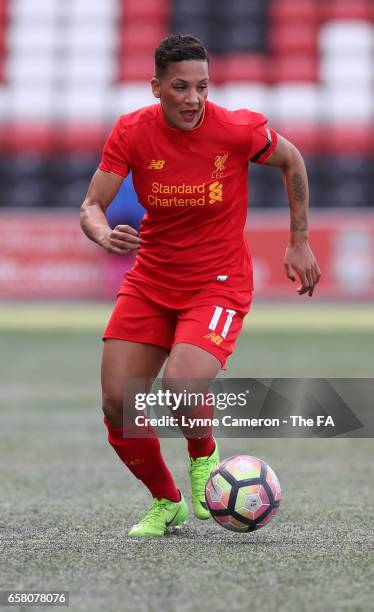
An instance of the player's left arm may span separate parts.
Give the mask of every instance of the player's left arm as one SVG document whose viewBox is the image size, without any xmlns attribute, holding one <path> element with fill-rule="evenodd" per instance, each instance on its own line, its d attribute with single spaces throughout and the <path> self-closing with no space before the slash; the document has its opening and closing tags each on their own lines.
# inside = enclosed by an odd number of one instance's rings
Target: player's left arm
<svg viewBox="0 0 374 612">
<path fill-rule="evenodd" d="M 296 274 L 302 283 L 297 290 L 300 295 L 307 293 L 311 296 L 322 274 L 308 241 L 308 224 L 309 192 L 307 172 L 301 154 L 294 145 L 278 134 L 278 142 L 275 150 L 265 163 L 281 169 L 289 203 L 290 211 L 290 237 L 284 259 L 284 263 L 287 275 L 292 281 L 296 281 Z"/>
</svg>

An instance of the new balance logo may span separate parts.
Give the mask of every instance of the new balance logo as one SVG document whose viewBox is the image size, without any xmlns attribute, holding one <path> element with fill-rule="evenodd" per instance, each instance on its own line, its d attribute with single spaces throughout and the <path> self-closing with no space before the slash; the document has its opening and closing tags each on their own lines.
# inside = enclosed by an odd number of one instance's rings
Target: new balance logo
<svg viewBox="0 0 374 612">
<path fill-rule="evenodd" d="M 219 346 L 222 342 L 223 342 L 224 338 L 215 332 L 212 331 L 205 335 L 204 338 L 210 339 L 212 342 Z"/>
<path fill-rule="evenodd" d="M 149 164 L 148 169 L 153 169 L 160 170 L 164 168 L 166 162 L 164 161 L 166 160 L 152 160 Z"/>
<path fill-rule="evenodd" d="M 128 466 L 134 466 L 139 465 L 139 464 L 144 462 L 145 460 L 141 458 L 140 458 L 124 462 Z"/>
<path fill-rule="evenodd" d="M 215 181 L 215 182 L 209 185 L 209 203 L 212 204 L 216 202 L 222 202 L 223 198 L 223 185 L 219 181 Z"/>
</svg>

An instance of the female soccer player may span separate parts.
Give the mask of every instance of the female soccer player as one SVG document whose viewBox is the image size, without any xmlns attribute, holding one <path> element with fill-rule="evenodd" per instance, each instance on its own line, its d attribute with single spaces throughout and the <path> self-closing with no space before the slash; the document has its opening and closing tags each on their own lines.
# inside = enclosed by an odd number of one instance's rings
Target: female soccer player
<svg viewBox="0 0 374 612">
<path fill-rule="evenodd" d="M 301 279 L 298 293 L 312 295 L 320 276 L 320 270 L 308 243 L 308 180 L 303 159 L 296 147 L 269 128 L 264 115 L 246 110 L 229 111 L 208 101 L 208 52 L 196 37 L 177 34 L 164 39 L 155 52 L 155 75 L 151 81 L 153 94 L 160 102 L 121 117 L 108 138 L 99 168 L 93 178 L 81 211 L 81 225 L 87 236 L 110 253 L 122 255 L 137 251 L 134 267 L 127 275 L 105 333 L 102 366 L 103 407 L 109 442 L 133 474 L 144 483 L 154 497 L 152 506 L 129 532 L 129 536 L 163 536 L 168 526 L 179 526 L 187 520 L 187 505 L 162 457 L 157 436 L 135 437 L 131 424 L 124 426 L 123 413 L 130 404 L 126 392 L 128 381 L 135 378 L 154 379 L 165 362 L 164 378 L 169 389 L 177 379 L 213 380 L 233 350 L 252 299 L 252 265 L 243 234 L 248 204 L 248 162 L 271 165 L 281 169 L 290 206 L 290 237 L 284 261 L 287 276 L 292 280 Z M 219 460 L 218 449 L 211 433 L 197 438 L 187 434 L 193 511 L 200 520 L 210 516 L 205 504 L 204 488 L 210 473 Z M 104 212 L 131 169 L 138 198 L 147 211 L 139 232 L 126 225 L 119 225 L 112 230 L 107 223 Z"/>
</svg>

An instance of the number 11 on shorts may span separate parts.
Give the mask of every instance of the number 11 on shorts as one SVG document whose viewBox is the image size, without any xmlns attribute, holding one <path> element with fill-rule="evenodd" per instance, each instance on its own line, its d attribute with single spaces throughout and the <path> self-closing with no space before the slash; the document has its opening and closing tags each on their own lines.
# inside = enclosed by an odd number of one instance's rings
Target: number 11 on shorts
<svg viewBox="0 0 374 612">
<path fill-rule="evenodd" d="M 214 306 L 215 310 L 212 318 L 209 325 L 209 330 L 216 331 L 217 326 L 220 320 L 222 314 L 224 310 L 227 314 L 223 329 L 221 334 L 221 337 L 225 339 L 228 332 L 234 316 L 237 312 L 234 310 L 222 308 L 224 307 Z"/>
</svg>

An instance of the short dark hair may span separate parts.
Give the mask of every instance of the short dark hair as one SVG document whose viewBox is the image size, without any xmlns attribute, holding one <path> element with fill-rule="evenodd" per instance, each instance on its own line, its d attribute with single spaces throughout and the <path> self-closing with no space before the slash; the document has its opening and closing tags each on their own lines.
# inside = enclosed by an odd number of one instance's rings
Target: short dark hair
<svg viewBox="0 0 374 612">
<path fill-rule="evenodd" d="M 174 35 L 170 35 L 161 41 L 160 45 L 155 49 L 155 77 L 162 78 L 166 72 L 169 64 L 175 62 L 179 62 L 187 60 L 205 60 L 209 62 L 208 52 L 204 45 L 198 38 L 191 35 L 178 33 Z"/>
</svg>

